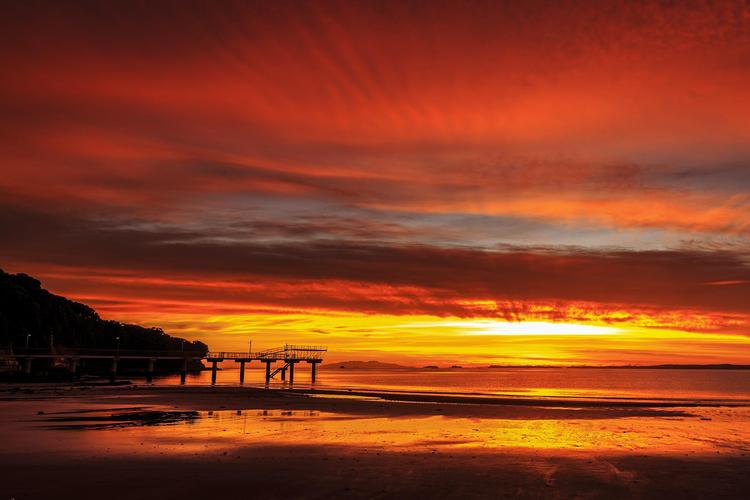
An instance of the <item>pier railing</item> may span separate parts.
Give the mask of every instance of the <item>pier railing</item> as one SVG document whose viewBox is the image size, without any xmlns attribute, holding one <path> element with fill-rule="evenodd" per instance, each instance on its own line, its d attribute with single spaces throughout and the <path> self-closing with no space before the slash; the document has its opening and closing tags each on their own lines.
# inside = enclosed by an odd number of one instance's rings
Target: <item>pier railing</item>
<svg viewBox="0 0 750 500">
<path fill-rule="evenodd" d="M 285 344 L 284 346 L 255 352 L 209 352 L 205 357 L 208 359 L 224 359 L 247 360 L 272 360 L 276 361 L 299 360 L 307 361 L 310 360 L 321 360 L 327 348 L 322 346 Z"/>
<path fill-rule="evenodd" d="M 0 357 L 95 357 L 109 358 L 111 357 L 158 358 L 174 358 L 201 359 L 205 357 L 205 354 L 199 351 L 181 350 L 161 350 L 85 348 L 54 347 L 53 349 L 46 348 L 14 348 L 11 350 L 0 351 Z"/>
<path fill-rule="evenodd" d="M 234 360 L 240 364 L 240 383 L 244 383 L 245 364 L 251 361 L 260 361 L 265 363 L 265 380 L 267 385 L 277 373 L 281 373 L 281 378 L 284 382 L 288 370 L 290 385 L 294 382 L 294 366 L 302 361 L 310 364 L 312 382 L 315 382 L 317 367 L 328 348 L 321 346 L 286 344 L 284 346 L 257 352 L 211 352 L 205 353 L 198 351 L 113 349 L 53 347 L 48 349 L 32 348 L 20 348 L 0 350 L 0 360 L 10 361 L 18 365 L 23 364 L 23 372 L 27 375 L 32 375 L 34 361 L 54 359 L 62 360 L 69 365 L 70 372 L 73 377 L 77 376 L 80 362 L 87 362 L 94 359 L 107 360 L 111 363 L 110 380 L 115 380 L 120 360 L 142 360 L 147 362 L 146 378 L 148 382 L 152 381 L 156 362 L 162 360 L 181 360 L 180 381 L 184 385 L 190 361 L 205 360 L 211 362 L 212 384 L 216 384 L 218 363 L 227 360 Z M 282 366 L 271 372 L 271 364 L 281 360 Z"/>
</svg>

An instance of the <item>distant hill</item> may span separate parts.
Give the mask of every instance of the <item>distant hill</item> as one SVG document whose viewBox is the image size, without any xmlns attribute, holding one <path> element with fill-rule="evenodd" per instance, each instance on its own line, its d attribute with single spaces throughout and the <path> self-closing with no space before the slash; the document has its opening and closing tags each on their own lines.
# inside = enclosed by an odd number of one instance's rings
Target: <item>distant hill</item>
<svg viewBox="0 0 750 500">
<path fill-rule="evenodd" d="M 169 335 L 159 328 L 150 328 L 101 319 L 94 309 L 88 306 L 51 293 L 43 288 L 38 280 L 25 274 L 8 274 L 0 269 L 0 349 L 25 347 L 27 339 L 31 348 L 49 348 L 53 340 L 55 346 L 110 349 L 115 348 L 119 336 L 121 349 L 174 350 L 206 353 L 208 345 L 198 341 L 192 342 Z"/>
<path fill-rule="evenodd" d="M 331 363 L 330 366 L 338 368 L 349 369 L 412 369 L 409 367 L 392 363 L 385 363 L 377 361 L 343 361 L 345 362 Z"/>
<path fill-rule="evenodd" d="M 663 364 L 661 365 L 581 365 L 560 366 L 538 365 L 489 365 L 488 368 L 499 369 L 519 369 L 527 368 L 531 369 L 550 368 L 585 369 L 670 369 L 693 370 L 750 370 L 750 365 L 730 364 Z"/>
<path fill-rule="evenodd" d="M 663 364 L 661 365 L 632 365 L 612 366 L 600 367 L 603 368 L 616 368 L 639 369 L 678 369 L 687 370 L 691 369 L 704 370 L 746 370 L 750 369 L 750 365 L 726 364 Z M 589 368 L 588 366 L 583 368 Z"/>
</svg>

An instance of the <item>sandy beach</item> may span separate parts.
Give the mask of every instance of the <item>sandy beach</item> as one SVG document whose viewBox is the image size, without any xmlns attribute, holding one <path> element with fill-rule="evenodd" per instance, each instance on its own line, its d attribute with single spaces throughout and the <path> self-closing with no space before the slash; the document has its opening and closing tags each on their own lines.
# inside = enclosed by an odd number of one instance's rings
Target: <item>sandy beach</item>
<svg viewBox="0 0 750 500">
<path fill-rule="evenodd" d="M 750 485 L 750 408 L 743 402 L 577 400 L 569 398 L 524 398 L 455 396 L 444 394 L 349 391 L 271 390 L 238 387 L 64 386 L 4 387 L 0 393 L 0 440 L 4 443 L 0 455 L 0 498 L 31 499 L 54 498 L 59 492 L 74 498 L 198 498 L 206 495 L 239 498 L 454 498 L 458 497 L 587 498 L 739 498 Z"/>
</svg>

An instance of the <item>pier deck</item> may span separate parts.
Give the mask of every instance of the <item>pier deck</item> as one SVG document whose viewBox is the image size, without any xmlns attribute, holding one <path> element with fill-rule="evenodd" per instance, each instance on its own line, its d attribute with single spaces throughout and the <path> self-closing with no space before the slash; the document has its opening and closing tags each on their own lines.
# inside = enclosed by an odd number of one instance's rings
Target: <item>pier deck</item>
<svg viewBox="0 0 750 500">
<path fill-rule="evenodd" d="M 72 376 L 76 376 L 80 360 L 111 360 L 110 380 L 115 380 L 119 360 L 144 360 L 148 362 L 147 381 L 152 381 L 155 363 L 160 360 L 182 360 L 181 383 L 185 384 L 188 362 L 205 360 L 211 363 L 212 383 L 216 383 L 217 363 L 230 360 L 240 363 L 240 382 L 243 383 L 245 378 L 245 364 L 255 361 L 265 363 L 265 380 L 268 384 L 276 374 L 280 373 L 282 381 L 286 379 L 286 372 L 289 371 L 289 384 L 294 382 L 294 364 L 305 362 L 311 365 L 311 379 L 315 382 L 317 365 L 323 361 L 323 356 L 328 348 L 321 346 L 284 344 L 283 346 L 256 352 L 209 352 L 204 354 L 193 351 L 160 351 L 144 350 L 67 348 L 41 349 L 25 348 L 0 351 L 0 359 L 7 361 L 23 362 L 24 373 L 31 375 L 33 359 L 55 359 L 68 361 Z M 283 365 L 271 372 L 271 364 L 282 362 Z"/>
</svg>

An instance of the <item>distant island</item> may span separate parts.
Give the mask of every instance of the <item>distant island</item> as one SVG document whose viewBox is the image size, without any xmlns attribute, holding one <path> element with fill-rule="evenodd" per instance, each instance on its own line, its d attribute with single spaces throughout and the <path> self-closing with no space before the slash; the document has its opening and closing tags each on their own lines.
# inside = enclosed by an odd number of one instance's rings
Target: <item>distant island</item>
<svg viewBox="0 0 750 500">
<path fill-rule="evenodd" d="M 561 366 L 539 365 L 500 365 L 495 364 L 484 367 L 476 366 L 465 367 L 469 370 L 494 369 L 548 369 L 552 368 L 563 369 L 689 369 L 734 370 L 750 370 L 750 365 L 726 364 L 672 364 L 650 365 L 608 365 L 604 366 L 588 365 L 565 365 Z M 329 364 L 330 366 L 341 369 L 362 370 L 422 370 L 453 369 L 464 369 L 463 365 L 453 365 L 443 368 L 437 365 L 429 365 L 417 367 L 377 361 L 372 360 L 366 361 L 353 360 Z"/>
<path fill-rule="evenodd" d="M 343 369 L 357 369 L 355 370 L 366 369 L 374 370 L 381 369 L 414 369 L 410 367 L 392 363 L 385 363 L 377 361 L 343 361 L 345 362 L 333 363 L 330 365 Z"/>
<path fill-rule="evenodd" d="M 730 364 L 661 364 L 659 365 L 604 365 L 600 366 L 594 365 L 574 365 L 560 366 L 538 365 L 489 365 L 488 368 L 499 369 L 507 369 L 511 368 L 516 369 L 537 368 L 564 368 L 587 369 L 681 369 L 685 370 L 696 369 L 721 370 L 750 370 L 750 365 Z"/>
<path fill-rule="evenodd" d="M 368 370 L 366 369 L 375 370 L 431 370 L 440 369 L 441 367 L 434 365 L 429 365 L 420 367 L 400 365 L 400 364 L 382 362 L 373 360 L 365 361 L 353 360 L 330 364 L 341 369 Z M 458 365 L 452 365 L 449 369 L 459 369 L 464 367 Z"/>
<path fill-rule="evenodd" d="M 42 287 L 40 281 L 26 274 L 9 274 L 0 269 L 0 350 L 12 350 L 22 348 L 50 349 L 63 348 L 134 349 L 160 351 L 183 351 L 205 354 L 209 347 L 201 341 L 192 341 L 168 335 L 161 328 L 147 328 L 142 326 L 101 319 L 94 309 L 84 304 L 51 293 Z M 159 371 L 178 372 L 181 361 L 159 363 Z M 199 370 L 203 368 L 201 361 L 194 361 L 188 369 Z M 127 361 L 123 360 L 122 371 L 127 372 L 129 367 Z M 87 364 L 92 371 L 97 370 L 96 362 Z M 133 366 L 136 371 L 143 368 Z"/>
<path fill-rule="evenodd" d="M 632 369 L 700 369 L 723 370 L 745 370 L 750 369 L 750 365 L 726 364 L 661 364 L 659 365 L 630 365 L 608 366 L 582 366 L 579 368 L 609 368 Z"/>
</svg>

